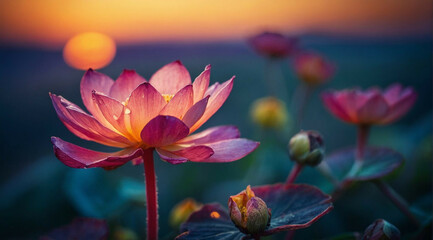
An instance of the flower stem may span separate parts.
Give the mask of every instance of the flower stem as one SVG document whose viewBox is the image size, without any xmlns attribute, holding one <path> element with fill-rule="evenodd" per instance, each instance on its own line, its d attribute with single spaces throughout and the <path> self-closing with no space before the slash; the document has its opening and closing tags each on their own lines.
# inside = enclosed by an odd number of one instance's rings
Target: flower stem
<svg viewBox="0 0 433 240">
<path fill-rule="evenodd" d="M 347 175 L 348 177 L 352 177 L 356 175 L 360 170 L 362 168 L 364 155 L 365 153 L 365 148 L 367 144 L 368 136 L 369 131 L 370 127 L 369 125 L 361 125 L 358 127 L 357 140 L 357 144 L 355 154 L 355 160 L 353 165 L 351 169 Z"/>
<path fill-rule="evenodd" d="M 300 173 L 303 167 L 303 165 L 298 163 L 296 163 L 292 168 L 292 169 L 286 181 L 287 186 L 288 184 L 292 184 Z"/>
<path fill-rule="evenodd" d="M 362 161 L 364 156 L 365 151 L 365 147 L 367 143 L 370 126 L 368 125 L 360 125 L 358 128 L 357 140 L 356 157 L 356 161 Z"/>
<path fill-rule="evenodd" d="M 314 89 L 311 85 L 300 83 L 296 90 L 296 95 L 295 95 L 297 99 L 293 99 L 292 101 L 293 103 L 298 102 L 295 100 L 299 100 L 297 106 L 296 126 L 297 130 L 302 129 L 302 123 L 304 116 L 307 104 L 308 104 L 310 96 Z"/>
<path fill-rule="evenodd" d="M 280 68 L 279 61 L 274 59 L 267 59 L 266 61 L 264 79 L 265 80 L 264 84 L 268 87 L 268 91 L 271 96 L 277 97 L 286 100 L 288 96 L 287 91 L 286 84 L 285 86 L 284 76 L 283 76 Z"/>
<path fill-rule="evenodd" d="M 415 226 L 420 227 L 421 225 L 419 221 L 412 213 L 409 208 L 409 205 L 404 198 L 397 193 L 391 186 L 385 183 L 381 180 L 376 180 L 378 181 L 375 181 L 376 186 L 380 189 L 382 193 L 390 199 L 400 211 L 408 217 L 408 218 Z"/>
<path fill-rule="evenodd" d="M 324 161 L 322 161 L 322 163 L 317 166 L 317 168 L 322 175 L 329 181 L 335 186 L 333 187 L 337 187 L 340 185 L 339 181 L 333 174 L 328 164 Z"/>
<path fill-rule="evenodd" d="M 147 216 L 147 240 L 158 240 L 158 202 L 157 197 L 156 178 L 154 166 L 153 149 L 145 149 L 142 157 L 144 162 L 144 170 L 145 178 L 146 194 Z"/>
<path fill-rule="evenodd" d="M 287 233 L 285 237 L 285 240 L 292 240 L 293 239 L 295 234 L 295 230 L 290 230 L 288 231 L 287 232 Z"/>
</svg>

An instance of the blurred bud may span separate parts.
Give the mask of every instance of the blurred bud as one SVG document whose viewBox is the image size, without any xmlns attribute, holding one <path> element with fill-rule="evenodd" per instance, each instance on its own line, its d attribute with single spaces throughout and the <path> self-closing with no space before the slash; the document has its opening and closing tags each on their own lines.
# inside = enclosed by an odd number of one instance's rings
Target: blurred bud
<svg viewBox="0 0 433 240">
<path fill-rule="evenodd" d="M 198 210 L 202 207 L 202 204 L 197 202 L 190 198 L 187 198 L 181 202 L 176 205 L 172 210 L 170 214 L 169 220 L 172 227 L 178 229 L 181 224 L 187 220 L 192 213 Z"/>
<path fill-rule="evenodd" d="M 323 140 L 321 136 L 318 132 L 314 131 L 302 131 L 292 137 L 289 143 L 289 148 L 290 158 L 300 164 L 305 164 L 309 165 L 314 166 L 318 165 L 322 160 L 324 156 L 324 144 Z"/>
<path fill-rule="evenodd" d="M 260 198 L 255 196 L 254 192 L 251 190 L 250 186 L 247 186 L 246 190 L 245 190 L 238 194 L 230 197 L 228 203 L 229 211 L 231 219 L 236 226 L 243 232 L 247 234 L 257 234 L 263 232 L 269 224 L 271 216 L 270 210 L 267 207 L 266 203 Z"/>
<path fill-rule="evenodd" d="M 298 78 L 310 85 L 315 85 L 324 83 L 332 77 L 334 73 L 334 66 L 326 60 L 321 56 L 317 54 L 311 53 L 303 53 L 296 56 L 294 63 L 295 70 L 298 76 Z"/>
<path fill-rule="evenodd" d="M 273 97 L 264 97 L 266 98 L 261 98 L 257 100 L 252 104 L 250 112 L 253 122 L 265 128 L 282 128 L 288 123 L 289 117 L 288 113 L 286 109 L 285 103 Z"/>
<path fill-rule="evenodd" d="M 125 228 L 120 227 L 116 228 L 113 234 L 113 238 L 117 240 L 137 240 L 139 239 L 136 233 L 131 230 L 126 228 Z"/>
<path fill-rule="evenodd" d="M 388 222 L 382 219 L 377 219 L 377 220 L 367 227 L 362 238 L 362 240 L 397 240 L 401 239 L 400 232 L 395 226 Z"/>
<path fill-rule="evenodd" d="M 280 58 L 284 58 L 290 56 L 294 52 L 297 41 L 295 38 L 288 37 L 276 32 L 264 32 L 248 39 L 249 44 L 251 45 L 256 52 L 263 56 L 276 59 Z"/>
</svg>

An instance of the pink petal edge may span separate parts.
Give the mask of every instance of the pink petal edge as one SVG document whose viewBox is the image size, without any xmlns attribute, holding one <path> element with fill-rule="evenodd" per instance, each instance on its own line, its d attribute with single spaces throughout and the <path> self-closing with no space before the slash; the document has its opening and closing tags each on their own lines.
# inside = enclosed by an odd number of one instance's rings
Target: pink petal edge
<svg viewBox="0 0 433 240">
<path fill-rule="evenodd" d="M 210 79 L 211 65 L 207 65 L 204 70 L 194 81 L 192 85 L 193 85 L 194 99 L 194 103 L 196 103 L 202 99 L 204 97 L 207 90 L 209 86 Z"/>
<path fill-rule="evenodd" d="M 238 160 L 244 157 L 256 149 L 261 143 L 241 138 L 236 139 L 230 139 L 203 145 L 211 147 L 214 153 L 211 157 L 199 162 L 230 162 Z"/>
<path fill-rule="evenodd" d="M 210 96 L 207 107 L 204 114 L 203 115 L 191 128 L 191 133 L 195 131 L 209 119 L 224 103 L 228 97 L 233 87 L 233 82 L 235 77 L 234 75 L 231 79 L 216 87 L 210 95 Z"/>
<path fill-rule="evenodd" d="M 231 125 L 228 125 L 224 126 L 219 126 L 210 128 L 203 131 L 202 132 L 191 135 L 177 142 L 180 144 L 207 144 L 224 140 L 239 138 L 240 137 L 240 133 L 237 127 Z"/>
<path fill-rule="evenodd" d="M 80 147 L 71 143 L 64 141 L 57 137 L 52 137 L 51 139 L 53 146 L 54 151 L 57 158 L 66 165 L 73 168 L 84 168 L 101 167 L 107 169 L 112 169 L 120 166 L 133 159 L 138 157 L 142 155 L 142 149 L 124 149 L 124 150 L 112 153 L 99 152 Z"/>
<path fill-rule="evenodd" d="M 154 73 L 148 82 L 153 86 L 162 94 L 171 94 L 173 95 L 181 89 L 187 85 L 191 84 L 191 79 L 190 75 L 188 71 L 179 60 L 178 60 L 164 66 Z"/>
<path fill-rule="evenodd" d="M 145 79 L 133 70 L 124 69 L 120 75 L 111 87 L 109 93 L 108 97 L 109 96 L 119 101 L 120 102 L 124 102 L 130 95 L 138 86 L 146 81 Z"/>
</svg>

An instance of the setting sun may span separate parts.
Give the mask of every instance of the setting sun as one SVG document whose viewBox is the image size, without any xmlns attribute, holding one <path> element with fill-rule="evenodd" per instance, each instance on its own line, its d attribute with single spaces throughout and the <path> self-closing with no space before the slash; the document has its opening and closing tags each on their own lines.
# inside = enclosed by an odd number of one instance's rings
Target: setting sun
<svg viewBox="0 0 433 240">
<path fill-rule="evenodd" d="M 63 56 L 66 63 L 70 66 L 74 68 L 81 69 L 85 70 L 89 68 L 98 69 L 104 67 L 110 63 L 113 59 L 115 55 L 116 51 L 116 45 L 114 41 L 108 36 L 100 33 L 92 32 L 85 32 L 77 35 L 68 40 L 63 50 Z"/>
</svg>

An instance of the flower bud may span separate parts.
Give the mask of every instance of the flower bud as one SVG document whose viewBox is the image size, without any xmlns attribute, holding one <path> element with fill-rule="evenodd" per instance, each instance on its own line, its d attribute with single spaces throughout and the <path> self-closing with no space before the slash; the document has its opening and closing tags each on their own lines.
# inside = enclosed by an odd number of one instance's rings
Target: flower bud
<svg viewBox="0 0 433 240">
<path fill-rule="evenodd" d="M 377 220 L 367 227 L 362 238 L 364 240 L 397 240 L 401 239 L 400 232 L 395 226 L 388 222 L 382 219 L 377 219 Z"/>
<path fill-rule="evenodd" d="M 305 164 L 309 165 L 314 166 L 318 165 L 322 160 L 324 156 L 324 144 L 323 140 L 321 136 L 318 132 L 314 131 L 302 131 L 297 134 L 291 138 L 288 146 L 291 159 L 296 162 L 300 164 Z"/>
<path fill-rule="evenodd" d="M 265 128 L 282 128 L 288 123 L 289 117 L 288 113 L 286 109 L 285 103 L 273 97 L 264 97 L 266 98 L 261 98 L 257 100 L 252 104 L 251 109 L 251 115 L 253 122 Z"/>
<path fill-rule="evenodd" d="M 267 207 L 266 203 L 260 198 L 255 196 L 254 192 L 251 190 L 250 186 L 247 186 L 246 190 L 245 190 L 238 194 L 230 197 L 228 203 L 229 211 L 231 219 L 236 226 L 243 232 L 247 234 L 257 234 L 263 232 L 269 224 L 271 216 L 270 210 Z"/>
<path fill-rule="evenodd" d="M 330 79 L 333 75 L 335 69 L 333 65 L 320 55 L 312 53 L 303 53 L 298 55 L 295 59 L 294 64 L 296 73 L 301 80 L 310 85 L 316 85 L 324 83 Z"/>
<path fill-rule="evenodd" d="M 117 227 L 117 229 L 116 227 L 113 234 L 114 238 L 114 239 L 119 240 L 137 240 L 139 239 L 136 233 L 130 229 L 121 227 Z"/>
<path fill-rule="evenodd" d="M 169 217 L 170 225 L 174 228 L 178 228 L 181 224 L 187 220 L 192 213 L 198 210 L 202 207 L 202 204 L 198 203 L 189 197 L 176 205 L 172 210 Z"/>
</svg>

